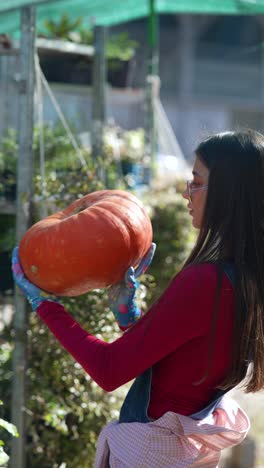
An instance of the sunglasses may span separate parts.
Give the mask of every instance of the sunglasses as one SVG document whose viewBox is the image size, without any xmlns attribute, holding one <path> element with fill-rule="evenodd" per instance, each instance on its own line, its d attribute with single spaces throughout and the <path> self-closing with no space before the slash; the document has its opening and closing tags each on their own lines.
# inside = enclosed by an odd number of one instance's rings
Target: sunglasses
<svg viewBox="0 0 264 468">
<path fill-rule="evenodd" d="M 207 189 L 208 188 L 208 184 L 206 185 L 202 185 L 197 187 L 197 184 L 191 180 L 187 180 L 186 182 L 188 195 L 189 200 L 192 201 L 192 195 L 194 192 L 202 190 L 203 191 Z"/>
</svg>

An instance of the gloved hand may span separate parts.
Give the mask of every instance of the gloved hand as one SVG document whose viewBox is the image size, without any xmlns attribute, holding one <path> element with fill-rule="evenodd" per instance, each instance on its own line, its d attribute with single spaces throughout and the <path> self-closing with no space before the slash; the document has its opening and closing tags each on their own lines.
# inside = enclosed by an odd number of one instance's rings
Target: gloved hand
<svg viewBox="0 0 264 468">
<path fill-rule="evenodd" d="M 12 268 L 13 276 L 14 280 L 21 291 L 26 298 L 29 302 L 34 312 L 42 302 L 47 301 L 58 302 L 57 297 L 40 289 L 29 281 L 25 276 L 20 263 L 18 255 L 18 247 L 15 247 L 12 254 Z"/>
<path fill-rule="evenodd" d="M 124 280 L 117 284 L 112 286 L 108 291 L 109 306 L 114 315 L 121 330 L 128 328 L 139 319 L 143 314 L 134 301 L 136 293 L 139 283 L 136 279 L 146 272 L 152 261 L 156 248 L 156 244 L 152 243 L 151 247 L 145 256 L 141 260 L 137 268 L 129 267 L 125 275 Z"/>
</svg>

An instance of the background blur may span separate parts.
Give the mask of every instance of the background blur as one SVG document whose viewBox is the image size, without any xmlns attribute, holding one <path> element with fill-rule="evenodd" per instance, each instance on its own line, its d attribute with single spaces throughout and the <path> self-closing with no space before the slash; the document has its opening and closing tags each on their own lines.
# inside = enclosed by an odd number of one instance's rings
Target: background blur
<svg viewBox="0 0 264 468">
<path fill-rule="evenodd" d="M 241 126 L 248 126 L 262 131 L 263 125 L 263 64 L 264 58 L 263 39 L 264 15 L 253 16 L 177 15 L 159 15 L 159 36 L 161 95 L 163 105 L 186 158 L 190 158 L 195 144 L 208 132 L 220 131 Z M 144 126 L 143 113 L 147 50 L 147 19 L 142 19 L 109 28 L 108 33 L 110 37 L 125 32 L 136 42 L 135 53 L 129 60 L 124 60 L 123 66 L 117 73 L 110 69 L 108 75 L 107 98 L 107 117 L 126 129 L 131 129 Z M 89 73 L 89 64 L 92 60 L 76 54 L 65 59 L 66 53 L 52 53 L 40 48 L 39 55 L 43 69 L 60 104 L 67 118 L 74 123 L 79 131 L 86 132 L 91 123 L 91 80 Z M 18 60 L 10 57 L 1 57 L 1 86 L 0 90 L 1 108 L 0 125 L 1 131 L 9 126 L 17 126 L 18 87 L 16 80 Z M 56 121 L 57 117 L 51 103 L 44 92 L 44 121 Z M 70 35 L 70 30 L 55 34 Z"/>
<path fill-rule="evenodd" d="M 106 29 L 106 78 L 102 140 L 99 153 L 94 154 L 93 137 L 94 88 L 93 67 L 93 33 L 81 17 L 73 20 L 66 10 L 60 18 L 46 20 L 37 32 L 37 48 L 40 67 L 46 80 L 46 85 L 36 67 L 37 85 L 34 89 L 34 119 L 33 222 L 91 191 L 104 188 L 119 188 L 133 191 L 143 202 L 151 216 L 157 252 L 149 273 L 143 278 L 138 300 L 144 310 L 158 296 L 181 266 L 196 239 L 181 195 L 190 172 L 195 145 L 209 133 L 248 127 L 264 132 L 264 15 L 160 15 L 157 19 L 159 26 L 157 48 L 159 65 L 156 70 L 160 80 L 155 92 L 154 113 L 156 139 L 154 162 L 146 148 L 148 128 L 146 105 L 146 77 L 149 72 L 148 19 L 139 19 Z M 59 346 L 33 314 L 29 314 L 27 333 L 27 364 L 26 433 L 25 438 L 26 468 L 77 468 L 92 467 L 97 436 L 104 424 L 117 415 L 128 385 L 108 395 L 101 391 Z M 11 421 L 12 363 L 14 347 L 14 293 L 10 264 L 10 254 L 15 243 L 18 143 L 21 86 L 19 44 L 16 35 L 7 35 L 2 21 L 0 25 L 0 136 L 0 354 L 0 398 L 3 402 L 0 415 L 4 420 Z M 245 395 L 239 390 L 234 395 L 251 417 L 252 428 L 244 444 L 232 451 L 223 454 L 222 467 L 264 467 L 264 425 L 263 421 L 264 399 L 262 392 L 256 395 Z M 65 304 L 84 328 L 107 340 L 113 340 L 119 333 L 108 308 L 105 291 L 95 291 L 78 298 L 65 300 Z M 0 435 L 5 444 L 5 450 L 10 456 L 13 439 L 4 430 Z M 0 466 L 8 466 L 8 461 L 2 461 L 0 452 Z M 82 157 L 87 164 L 83 167 L 80 163 Z"/>
</svg>

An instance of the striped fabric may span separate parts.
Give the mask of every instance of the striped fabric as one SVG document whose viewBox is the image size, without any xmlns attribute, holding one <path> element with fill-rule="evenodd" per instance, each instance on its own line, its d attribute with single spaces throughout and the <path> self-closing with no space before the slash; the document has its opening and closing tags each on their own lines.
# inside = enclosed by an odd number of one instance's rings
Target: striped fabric
<svg viewBox="0 0 264 468">
<path fill-rule="evenodd" d="M 209 468 L 217 467 L 221 454 L 221 450 L 241 443 L 246 436 L 251 424 L 245 412 L 239 407 L 237 403 L 228 396 L 224 396 L 213 414 L 202 420 L 195 420 L 190 417 L 171 412 L 167 412 L 160 418 L 152 422 L 144 424 L 140 423 L 123 423 L 111 422 L 103 429 L 99 437 L 94 468 L 147 468 L 194 468 L 198 467 Z"/>
</svg>

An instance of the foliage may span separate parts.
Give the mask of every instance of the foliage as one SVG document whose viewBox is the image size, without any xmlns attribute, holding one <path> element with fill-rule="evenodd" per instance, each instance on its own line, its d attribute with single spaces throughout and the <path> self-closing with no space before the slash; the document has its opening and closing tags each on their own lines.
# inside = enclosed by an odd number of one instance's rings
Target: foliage
<svg viewBox="0 0 264 468">
<path fill-rule="evenodd" d="M 62 124 L 58 123 L 54 125 L 47 123 L 45 123 L 42 128 L 34 126 L 33 144 L 35 167 L 35 172 L 38 172 L 40 168 L 40 141 L 41 135 L 43 136 L 45 155 L 45 169 L 47 172 L 52 171 L 69 170 L 67 169 L 76 170 L 80 167 L 80 162 L 73 147 L 72 143 Z M 80 143 L 74 127 L 70 128 L 78 143 Z M 85 150 L 80 150 L 83 154 L 84 159 L 89 158 L 89 156 Z"/>
<path fill-rule="evenodd" d="M 82 155 L 87 164 L 89 170 L 94 170 L 96 165 L 104 168 L 111 180 L 116 173 L 116 169 L 115 165 L 117 160 L 121 160 L 133 162 L 142 162 L 144 157 L 144 131 L 141 127 L 133 130 L 126 130 L 114 125 L 105 126 L 104 133 L 104 141 L 103 156 L 96 161 L 93 161 L 91 153 L 92 149 L 90 144 L 83 148 L 74 127 L 72 127 L 72 131 L 81 148 Z M 54 177 L 54 172 L 59 176 L 61 172 L 70 171 L 78 171 L 82 166 L 70 139 L 62 125 L 60 123 L 54 124 L 45 123 L 40 132 L 40 127 L 36 126 L 34 128 L 33 142 L 35 174 L 40 173 L 40 137 L 43 136 L 45 151 L 45 170 L 48 178 L 50 176 Z M 9 129 L 5 135 L 1 138 L 0 147 L 0 175 L 8 171 L 12 179 L 12 184 L 16 179 L 16 172 L 18 152 L 17 135 L 13 129 Z"/>
<path fill-rule="evenodd" d="M 59 20 L 55 21 L 51 19 L 44 22 L 45 32 L 39 33 L 50 38 L 65 40 L 80 44 L 91 45 L 94 43 L 94 35 L 93 31 L 82 26 L 83 21 L 81 17 L 75 20 L 71 20 L 67 14 L 63 14 Z M 110 62 L 116 59 L 122 61 L 128 61 L 134 56 L 136 48 L 138 47 L 138 43 L 134 40 L 130 39 L 127 32 L 123 32 L 109 37 L 106 42 L 106 56 L 110 61 Z"/>
<path fill-rule="evenodd" d="M 7 171 L 14 173 L 16 169 L 17 161 L 17 155 L 18 147 L 16 139 L 16 134 L 15 129 L 9 128 L 6 133 L 1 139 L 0 158 L 0 172 Z"/>
<path fill-rule="evenodd" d="M 154 236 L 154 240 L 158 246 L 151 266 L 151 274 L 155 277 L 156 287 L 154 291 L 153 300 L 160 296 L 167 286 L 170 281 L 180 269 L 190 250 L 194 242 L 195 234 L 191 226 L 190 218 L 186 208 L 186 204 L 180 194 L 176 193 L 175 189 L 172 187 L 169 189 L 154 193 L 149 193 L 146 200 L 150 207 L 152 212 L 151 217 Z"/>
<path fill-rule="evenodd" d="M 8 422 L 0 417 L 0 429 L 4 429 L 5 430 L 10 434 L 16 437 L 20 436 L 19 435 L 15 426 L 9 422 Z M 4 442 L 1 438 L 0 440 L 0 467 L 6 466 L 8 462 L 9 458 L 8 454 L 5 452 L 4 447 Z M 4 404 L 3 403 L 0 399 L 0 405 Z"/>
<path fill-rule="evenodd" d="M 124 189 L 130 185 L 130 179 L 125 177 L 124 167 L 119 162 L 142 163 L 144 158 L 144 132 L 142 128 L 129 131 L 113 126 L 105 126 L 103 156 L 94 161 L 91 154 L 91 146 L 80 149 L 88 167 L 82 167 L 70 140 L 63 127 L 60 123 L 53 125 L 45 123 L 41 133 L 38 125 L 34 129 L 33 147 L 34 153 L 34 186 L 36 209 L 48 203 L 50 212 L 55 209 L 55 203 L 61 203 L 62 208 L 67 203 L 73 201 L 76 197 L 80 197 L 90 191 L 101 189 L 105 187 Z M 16 173 L 18 152 L 17 135 L 13 129 L 9 129 L 0 141 L 0 198 L 7 199 L 12 192 L 12 201 L 15 197 L 16 187 Z M 0 251 L 7 251 L 12 249 L 15 241 L 15 221 L 13 215 L 0 215 Z M 40 174 L 40 137 L 42 133 L 45 147 L 45 184 Z M 80 143 L 74 127 L 71 127 L 76 139 Z M 100 165 L 100 171 L 97 170 Z"/>
<path fill-rule="evenodd" d="M 106 56 L 109 60 L 118 59 L 122 61 L 127 61 L 131 59 L 135 55 L 135 50 L 138 46 L 137 42 L 129 38 L 128 32 L 122 32 L 118 34 L 110 37 L 107 42 L 106 47 Z"/>
<path fill-rule="evenodd" d="M 145 151 L 145 136 L 144 129 L 140 127 L 132 130 L 126 130 L 115 125 L 110 124 L 104 128 L 104 151 L 108 158 L 116 163 L 116 169 L 121 177 L 125 185 L 125 188 L 133 190 L 137 186 L 147 184 L 150 162 L 150 160 Z"/>
<path fill-rule="evenodd" d="M 30 398 L 28 404 L 30 415 L 28 423 L 28 462 L 30 467 L 51 467 L 60 466 L 63 462 L 70 466 L 81 468 L 85 466 L 92 466 L 96 441 L 101 428 L 111 419 L 116 416 L 124 392 L 117 391 L 109 394 L 100 389 L 82 369 L 61 347 L 33 313 L 30 317 L 30 336 L 29 340 L 30 366 L 28 373 Z M 95 333 L 99 333 L 106 340 L 114 339 L 118 333 L 106 304 L 106 296 L 104 291 L 95 291 L 77 298 L 65 300 L 64 304 L 71 313 L 82 325 L 85 329 Z"/>
<path fill-rule="evenodd" d="M 49 36 L 55 38 L 68 40 L 70 37 L 71 32 L 79 28 L 82 22 L 82 18 L 78 18 L 75 20 L 71 20 L 69 16 L 65 13 L 66 14 L 62 14 L 62 15 L 58 21 L 55 21 L 51 19 L 45 20 L 44 23 L 45 28 L 48 33 Z"/>
<path fill-rule="evenodd" d="M 49 210 L 55 210 L 55 204 L 61 202 L 61 206 L 65 206 L 66 203 L 74 200 L 76 196 L 80 197 L 88 192 L 102 188 L 106 185 L 110 188 L 117 187 L 124 188 L 125 184 L 122 180 L 122 174 L 117 174 L 115 161 L 110 157 L 100 157 L 94 162 L 90 149 L 81 148 L 81 153 L 88 166 L 83 167 L 80 162 L 69 138 L 61 124 L 57 123 L 57 125 L 45 124 L 42 129 L 45 148 L 45 182 L 40 174 L 40 128 L 36 126 L 34 130 L 33 146 L 34 154 L 34 188 L 36 207 L 49 204 Z M 7 200 L 12 189 L 13 193 L 12 201 L 15 197 L 16 173 L 18 152 L 17 135 L 13 129 L 9 129 L 0 141 L 0 197 Z M 15 241 L 15 218 L 11 215 L 0 215 L 0 251 L 6 251 L 11 249 Z M 73 134 L 78 142 L 78 136 L 72 127 Z M 100 165 L 100 178 L 98 171 Z"/>
<path fill-rule="evenodd" d="M 8 440 L 6 436 L 4 436 L 3 430 L 7 431 L 10 434 L 16 437 L 20 436 L 19 435 L 15 426 L 1 417 L 0 418 L 0 432 L 1 436 L 0 441 L 0 467 L 8 466 L 7 465 L 9 457 L 4 448 L 5 442 Z M 5 388 L 5 379 L 7 375 L 5 371 L 5 363 L 9 360 L 11 347 L 8 343 L 4 343 L 1 345 L 0 356 L 0 370 L 1 390 Z M 7 398 L 9 392 L 3 392 Z M 3 409 L 3 403 L 0 399 L 0 405 Z M 5 412 L 2 410 L 1 415 Z"/>
<path fill-rule="evenodd" d="M 34 127 L 33 138 L 33 148 L 34 154 L 35 172 L 39 172 L 40 168 L 40 138 L 43 137 L 45 148 L 45 167 L 46 171 L 74 170 L 78 170 L 81 165 L 71 141 L 64 128 L 60 122 L 55 124 L 45 123 L 41 129 L 37 126 Z M 16 175 L 18 152 L 17 134 L 15 130 L 9 128 L 1 138 L 0 147 L 0 174 L 7 172 L 12 175 L 12 180 L 15 180 Z M 90 156 L 90 151 L 81 148 L 81 151 L 85 160 L 89 161 Z M 71 129 L 78 143 L 80 144 L 76 130 L 72 124 Z"/>
<path fill-rule="evenodd" d="M 141 128 L 129 131 L 123 131 L 123 146 L 121 155 L 123 160 L 133 162 L 142 162 L 144 157 L 144 130 Z"/>
<path fill-rule="evenodd" d="M 126 162 L 132 163 L 143 162 L 145 157 L 144 136 L 144 128 L 139 128 L 132 130 L 125 130 L 117 126 L 110 126 L 105 126 L 104 134 L 104 138 L 105 150 L 109 158 L 119 160 Z"/>
<path fill-rule="evenodd" d="M 0 219 L 0 253 L 2 252 L 6 252 L 11 251 L 14 245 L 15 241 L 15 223 L 14 216 L 9 214 L 1 214 Z"/>
<path fill-rule="evenodd" d="M 0 198 L 14 199 L 15 193 L 15 184 L 16 182 L 14 173 L 15 174 L 17 162 L 17 152 L 18 148 L 15 131 L 12 129 L 8 129 L 5 135 L 1 138 L 0 155 Z"/>
</svg>

